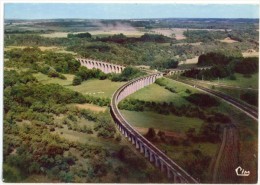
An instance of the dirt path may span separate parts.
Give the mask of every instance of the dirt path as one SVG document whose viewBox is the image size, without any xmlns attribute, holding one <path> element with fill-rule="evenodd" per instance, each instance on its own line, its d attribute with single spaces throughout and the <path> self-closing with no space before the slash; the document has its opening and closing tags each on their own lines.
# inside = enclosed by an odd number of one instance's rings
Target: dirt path
<svg viewBox="0 0 260 185">
<path fill-rule="evenodd" d="M 214 166 L 212 170 L 213 176 L 212 183 L 238 183 L 238 178 L 235 172 L 235 170 L 239 165 L 239 140 L 238 131 L 235 126 L 230 126 L 224 129 L 224 130 L 222 143 L 220 149 L 216 158 Z"/>
</svg>

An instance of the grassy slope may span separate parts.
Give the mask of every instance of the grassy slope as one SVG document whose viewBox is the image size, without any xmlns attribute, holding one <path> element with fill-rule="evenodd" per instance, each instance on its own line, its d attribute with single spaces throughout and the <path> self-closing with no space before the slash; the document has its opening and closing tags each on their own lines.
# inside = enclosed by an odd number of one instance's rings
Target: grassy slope
<svg viewBox="0 0 260 185">
<path fill-rule="evenodd" d="M 140 90 L 129 96 L 129 98 L 132 98 L 146 101 L 165 102 L 172 102 L 177 106 L 179 106 L 185 104 L 189 104 L 189 103 L 186 99 L 182 98 L 189 95 L 185 92 L 187 88 L 188 89 L 192 92 L 197 92 L 197 90 L 190 87 L 184 85 L 178 82 L 175 82 L 171 80 L 165 79 L 167 80 L 167 84 L 169 87 L 173 87 L 176 89 L 176 93 L 173 93 L 163 87 L 156 84 L 153 84 L 146 87 Z"/>
<path fill-rule="evenodd" d="M 153 127 L 153 128 L 165 131 L 181 132 L 183 133 L 186 131 L 190 128 L 196 128 L 198 132 L 198 130 L 203 123 L 203 121 L 197 118 L 195 118 L 179 117 L 171 114 L 172 115 L 164 115 L 152 112 L 138 112 L 132 111 L 122 110 L 123 115 L 131 124 L 132 125 L 138 127 L 144 127 L 146 128 Z"/>
<path fill-rule="evenodd" d="M 72 83 L 74 76 L 74 75 L 67 74 L 65 75 L 67 79 L 65 80 L 64 80 L 57 78 L 49 78 L 48 76 L 41 73 L 36 73 L 38 74 L 34 74 L 34 75 L 38 80 L 44 84 L 55 83 L 57 83 L 64 86 L 64 87 L 80 92 L 85 95 L 90 95 L 98 97 L 105 97 L 110 98 L 115 91 L 122 85 L 125 83 L 123 82 L 113 82 L 109 80 L 103 80 L 93 79 L 82 82 L 82 84 L 77 86 L 73 86 Z"/>
<path fill-rule="evenodd" d="M 113 82 L 109 80 L 102 80 L 92 79 L 94 80 L 90 80 L 84 81 L 81 85 L 75 86 L 68 86 L 68 88 L 80 92 L 84 94 L 88 94 L 94 96 L 100 97 L 104 97 L 111 98 L 113 94 L 118 88 L 124 84 L 124 82 Z"/>
<path fill-rule="evenodd" d="M 103 107 L 97 105 L 86 103 L 84 104 L 72 104 L 79 108 L 83 109 L 87 109 L 97 112 L 103 112 L 107 109 L 109 108 L 105 106 Z"/>
<path fill-rule="evenodd" d="M 237 86 L 245 88 L 249 88 L 249 87 L 257 89 L 258 87 L 258 75 L 259 75 L 258 73 L 254 74 L 253 74 L 251 78 L 246 78 L 242 76 L 244 75 L 236 73 L 235 76 L 236 76 L 236 80 L 231 80 L 228 78 L 224 78 L 219 80 L 219 83 L 227 85 Z M 216 82 L 217 84 L 218 80 L 214 80 L 211 82 Z"/>
</svg>

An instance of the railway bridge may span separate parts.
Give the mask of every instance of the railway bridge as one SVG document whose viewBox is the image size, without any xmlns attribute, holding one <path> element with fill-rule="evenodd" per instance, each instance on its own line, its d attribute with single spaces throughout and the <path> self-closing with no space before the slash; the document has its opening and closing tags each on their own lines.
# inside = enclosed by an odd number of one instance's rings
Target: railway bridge
<svg viewBox="0 0 260 185">
<path fill-rule="evenodd" d="M 108 73 L 121 73 L 125 67 L 124 67 L 120 65 L 113 64 L 106 62 L 96 60 L 92 59 L 78 58 L 77 59 L 83 67 L 84 66 L 88 68 L 88 69 L 92 69 L 94 68 L 99 69 L 103 72 L 107 74 Z"/>
<path fill-rule="evenodd" d="M 127 122 L 120 112 L 118 108 L 118 103 L 129 95 L 144 87 L 154 83 L 156 79 L 161 77 L 164 75 L 161 73 L 151 74 L 146 76 L 140 77 L 130 81 L 124 85 L 119 88 L 113 95 L 111 102 L 110 109 L 111 114 L 117 126 L 120 131 L 135 147 L 140 153 L 143 153 L 146 158 L 164 173 L 167 173 L 168 178 L 172 179 L 174 183 L 199 183 L 179 166 L 173 161 L 165 154 L 133 128 L 129 122 Z"/>
</svg>

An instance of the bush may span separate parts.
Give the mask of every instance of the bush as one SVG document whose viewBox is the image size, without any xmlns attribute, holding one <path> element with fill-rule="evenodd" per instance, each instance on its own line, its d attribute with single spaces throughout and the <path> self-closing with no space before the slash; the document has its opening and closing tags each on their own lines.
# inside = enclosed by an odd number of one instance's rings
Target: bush
<svg viewBox="0 0 260 185">
<path fill-rule="evenodd" d="M 22 177 L 20 172 L 17 168 L 9 166 L 10 165 L 4 164 L 3 167 L 3 181 L 6 182 L 18 182 L 22 180 Z"/>
<path fill-rule="evenodd" d="M 255 57 L 250 57 L 252 58 L 245 58 L 241 61 L 236 64 L 235 66 L 235 70 L 237 73 L 246 74 L 252 74 L 258 72 L 258 68 L 259 64 L 258 65 L 259 58 Z"/>
<path fill-rule="evenodd" d="M 187 89 L 184 91 L 188 94 L 191 94 L 191 91 L 188 89 Z"/>
<path fill-rule="evenodd" d="M 126 81 L 131 80 L 135 78 L 139 77 L 145 74 L 145 73 L 139 70 L 138 68 L 130 66 L 125 67 L 121 74 L 114 74 L 111 76 L 111 80 L 114 81 Z"/>
<path fill-rule="evenodd" d="M 146 138 L 150 140 L 154 140 L 156 136 L 156 132 L 155 132 L 154 128 L 149 128 L 147 133 L 145 135 Z"/>
<path fill-rule="evenodd" d="M 77 76 L 75 76 L 72 83 L 73 86 L 80 85 L 82 81 L 81 77 Z"/>
<path fill-rule="evenodd" d="M 232 80 L 236 80 L 236 76 L 233 74 L 229 76 L 229 79 Z"/>
<path fill-rule="evenodd" d="M 246 92 L 240 95 L 240 99 L 252 105 L 257 106 L 258 106 L 258 93 L 254 93 L 254 92 L 249 91 L 247 92 Z"/>
<path fill-rule="evenodd" d="M 189 95 L 191 96 L 186 97 L 187 100 L 194 104 L 198 106 L 206 107 L 210 107 L 219 105 L 219 104 L 218 100 L 211 96 L 207 94 L 204 94 L 196 93 L 194 94 Z"/>
</svg>

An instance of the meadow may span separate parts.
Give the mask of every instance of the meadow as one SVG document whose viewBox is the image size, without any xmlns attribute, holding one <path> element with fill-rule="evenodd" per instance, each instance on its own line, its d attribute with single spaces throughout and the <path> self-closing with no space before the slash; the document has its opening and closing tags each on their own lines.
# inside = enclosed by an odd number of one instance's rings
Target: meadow
<svg viewBox="0 0 260 185">
<path fill-rule="evenodd" d="M 174 105 L 179 106 L 186 104 L 190 104 L 189 103 L 184 97 L 189 95 L 190 94 L 186 92 L 187 88 L 192 93 L 198 92 L 197 91 L 197 90 L 188 86 L 184 85 L 179 82 L 164 78 L 166 80 L 167 86 L 174 88 L 177 92 L 173 93 L 161 86 L 157 84 L 152 84 L 143 88 L 127 97 L 128 98 L 136 99 L 146 101 L 165 102 L 172 102 Z"/>
<path fill-rule="evenodd" d="M 251 77 L 244 77 L 244 75 L 237 73 L 235 73 L 236 80 L 231 80 L 229 77 L 217 80 L 212 80 L 211 82 L 217 83 L 225 85 L 238 87 L 245 88 L 249 88 L 258 89 L 258 79 L 259 73 L 253 74 L 252 73 Z"/>
<path fill-rule="evenodd" d="M 91 79 L 83 82 L 79 85 L 75 86 L 72 85 L 72 81 L 74 77 L 74 75 L 67 74 L 63 75 L 68 79 L 65 80 L 57 78 L 51 78 L 41 73 L 34 74 L 34 75 L 41 83 L 45 84 L 56 83 L 61 85 L 65 87 L 81 93 L 84 95 L 89 95 L 97 97 L 102 97 L 111 98 L 112 94 L 121 86 L 125 83 L 123 82 L 113 82 L 107 79 L 105 80 Z"/>
<path fill-rule="evenodd" d="M 173 132 L 180 133 L 184 134 L 189 128 L 194 128 L 198 132 L 200 127 L 203 123 L 203 121 L 197 118 L 177 117 L 179 116 L 171 115 L 164 115 L 153 112 L 149 112 L 147 111 L 143 112 L 129 111 L 125 110 L 121 110 L 121 111 L 123 115 L 126 119 L 132 126 L 142 128 L 146 128 L 148 132 L 148 128 L 152 128 L 157 129 L 163 131 L 168 131 Z"/>
</svg>

